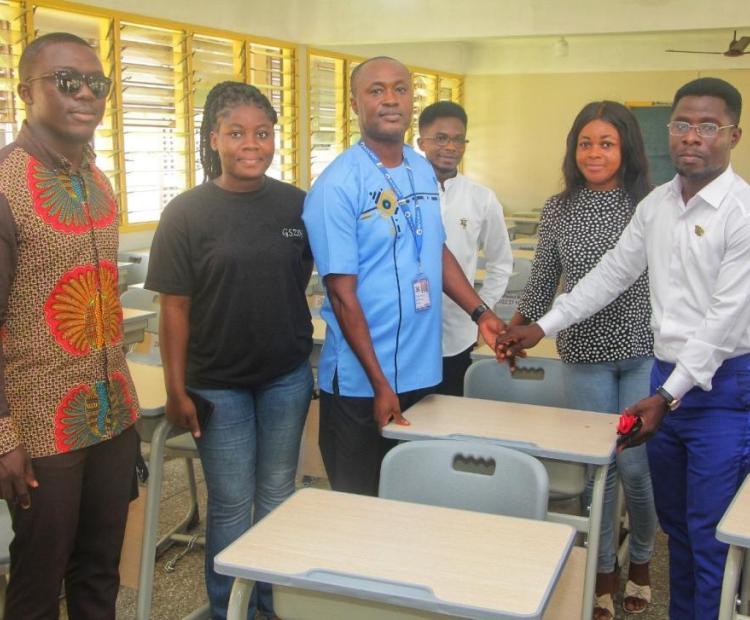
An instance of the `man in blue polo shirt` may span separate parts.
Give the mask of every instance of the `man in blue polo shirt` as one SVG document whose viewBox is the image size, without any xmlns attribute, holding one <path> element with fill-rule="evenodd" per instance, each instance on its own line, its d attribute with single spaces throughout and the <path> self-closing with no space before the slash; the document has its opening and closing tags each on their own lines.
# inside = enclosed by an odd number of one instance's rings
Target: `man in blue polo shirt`
<svg viewBox="0 0 750 620">
<path fill-rule="evenodd" d="M 351 75 L 351 106 L 359 118 L 362 141 L 339 156 L 318 179 L 307 197 L 303 215 L 318 271 L 325 280 L 327 295 L 321 312 L 328 328 L 319 364 L 320 406 L 320 449 L 333 490 L 375 495 L 378 488 L 380 461 L 392 444 L 381 437 L 379 430 L 390 421 L 408 425 L 401 412 L 432 391 L 441 380 L 441 292 L 445 292 L 477 322 L 484 339 L 493 344 L 505 325 L 487 308 L 466 279 L 452 254 L 446 249 L 436 180 L 431 165 L 403 142 L 412 117 L 412 83 L 410 73 L 398 60 L 379 56 L 360 63 Z"/>
</svg>

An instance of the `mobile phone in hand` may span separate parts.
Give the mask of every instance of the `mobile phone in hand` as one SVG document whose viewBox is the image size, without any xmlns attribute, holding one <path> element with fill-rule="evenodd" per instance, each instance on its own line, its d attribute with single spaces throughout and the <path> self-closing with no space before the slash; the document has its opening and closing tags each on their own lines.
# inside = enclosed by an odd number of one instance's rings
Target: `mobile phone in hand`
<svg viewBox="0 0 750 620">
<path fill-rule="evenodd" d="M 202 433 L 204 432 L 214 410 L 215 404 L 191 389 L 187 389 L 186 392 L 195 405 L 199 426 Z"/>
</svg>

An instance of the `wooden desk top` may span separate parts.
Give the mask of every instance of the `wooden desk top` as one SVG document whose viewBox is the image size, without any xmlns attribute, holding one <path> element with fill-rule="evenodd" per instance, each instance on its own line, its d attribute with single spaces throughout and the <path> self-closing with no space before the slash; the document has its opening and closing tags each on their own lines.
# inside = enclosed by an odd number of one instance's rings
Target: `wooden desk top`
<svg viewBox="0 0 750 620">
<path fill-rule="evenodd" d="M 556 342 L 554 338 L 548 338 L 546 337 L 541 339 L 539 343 L 534 347 L 527 350 L 527 358 L 533 358 L 560 359 L 556 346 Z M 495 355 L 487 344 L 485 343 L 473 351 L 471 355 L 472 359 L 495 359 Z M 523 359 L 518 362 L 523 365 Z"/>
<path fill-rule="evenodd" d="M 166 400 L 166 391 L 164 382 L 163 369 L 161 366 L 146 365 L 128 360 L 128 367 L 134 383 L 140 405 L 144 414 L 158 415 L 162 415 Z"/>
<path fill-rule="evenodd" d="M 436 507 L 308 488 L 298 492 L 217 556 L 215 562 L 217 572 L 231 576 L 382 601 L 393 604 L 475 618 L 539 618 L 573 542 L 573 529 L 566 525 Z"/>
<path fill-rule="evenodd" d="M 510 214 L 505 216 L 504 220 L 509 221 L 516 223 L 539 223 L 539 214 L 533 215 L 532 216 L 526 215 L 521 215 L 517 216 Z"/>
<path fill-rule="evenodd" d="M 392 422 L 383 428 L 382 434 L 386 437 L 404 440 L 455 438 L 489 441 L 508 446 L 539 457 L 598 465 L 608 463 L 615 447 L 617 416 L 569 409 L 431 394 L 407 410 L 403 415 L 411 424 L 407 426 L 396 425 Z"/>
<path fill-rule="evenodd" d="M 152 318 L 156 317 L 157 313 L 154 311 L 143 310 L 123 307 L 123 323 L 127 324 L 130 322 L 138 321 L 140 319 L 146 321 Z"/>
<path fill-rule="evenodd" d="M 512 248 L 512 256 L 515 258 L 521 258 L 533 261 L 535 255 L 535 251 L 529 250 L 518 249 Z"/>
<path fill-rule="evenodd" d="M 723 542 L 743 547 L 750 547 L 750 475 L 748 475 L 720 522 L 717 528 L 717 538 Z"/>
<path fill-rule="evenodd" d="M 326 329 L 326 324 L 324 320 L 319 318 L 312 318 L 313 330 L 313 340 L 314 344 L 319 345 L 323 344 L 325 339 Z"/>
</svg>

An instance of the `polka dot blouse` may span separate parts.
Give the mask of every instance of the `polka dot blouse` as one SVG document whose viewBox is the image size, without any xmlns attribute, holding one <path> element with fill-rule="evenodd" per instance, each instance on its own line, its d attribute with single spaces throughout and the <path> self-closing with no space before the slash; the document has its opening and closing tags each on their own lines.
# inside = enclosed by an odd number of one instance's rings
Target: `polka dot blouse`
<svg viewBox="0 0 750 620">
<path fill-rule="evenodd" d="M 634 212 L 634 206 L 624 190 L 595 191 L 584 188 L 571 200 L 563 201 L 558 194 L 546 202 L 540 218 L 538 244 L 530 276 L 518 308 L 521 315 L 535 322 L 549 310 L 561 281 L 564 292 L 570 292 L 578 281 L 595 266 L 603 255 L 615 245 Z M 560 332 L 557 338 L 557 346 L 561 359 L 568 363 L 594 363 L 653 355 L 653 334 L 650 327 L 651 312 L 648 288 L 648 275 L 645 271 L 631 287 L 607 306 L 589 318 Z"/>
</svg>

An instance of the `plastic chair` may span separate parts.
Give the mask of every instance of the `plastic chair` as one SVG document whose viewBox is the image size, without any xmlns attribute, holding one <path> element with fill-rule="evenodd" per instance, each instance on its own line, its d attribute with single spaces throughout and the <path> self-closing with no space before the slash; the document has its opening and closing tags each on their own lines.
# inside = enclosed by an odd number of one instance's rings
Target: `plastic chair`
<svg viewBox="0 0 750 620">
<path fill-rule="evenodd" d="M 518 361 L 516 373 L 511 374 L 507 364 L 499 364 L 493 359 L 475 361 L 469 368 L 464 379 L 464 393 L 467 397 L 518 403 L 558 407 L 564 407 L 562 368 L 562 361 L 534 357 L 531 361 Z M 557 500 L 578 497 L 584 492 L 586 484 L 586 466 L 545 459 L 540 459 L 549 474 L 550 497 Z"/>
<path fill-rule="evenodd" d="M 506 292 L 518 292 L 523 291 L 530 276 L 531 271 L 532 261 L 526 258 L 520 258 L 514 257 L 513 270 L 514 273 L 509 280 L 506 290 Z"/>
<path fill-rule="evenodd" d="M 145 281 L 147 273 L 150 254 L 150 247 L 141 249 L 126 251 L 121 251 L 118 255 L 118 261 L 127 262 L 131 263 L 127 273 L 127 284 L 130 285 L 140 283 Z"/>
<path fill-rule="evenodd" d="M 403 443 L 390 450 L 382 461 L 379 496 L 396 500 L 540 520 L 546 518 L 548 495 L 548 474 L 536 457 L 506 447 L 474 441 L 440 440 L 425 440 Z"/>
</svg>

